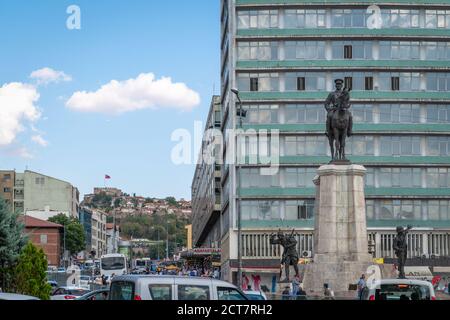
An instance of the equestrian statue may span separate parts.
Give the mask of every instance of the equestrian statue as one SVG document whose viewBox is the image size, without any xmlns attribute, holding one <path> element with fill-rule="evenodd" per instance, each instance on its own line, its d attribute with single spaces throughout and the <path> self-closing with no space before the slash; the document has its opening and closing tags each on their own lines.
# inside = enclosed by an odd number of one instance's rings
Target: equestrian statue
<svg viewBox="0 0 450 320">
<path fill-rule="evenodd" d="M 326 133 L 325 133 L 328 138 L 331 150 L 332 158 L 333 158 L 332 162 L 348 162 L 345 152 L 346 140 L 347 137 L 351 137 L 353 133 L 353 118 L 352 113 L 348 110 L 351 108 L 350 101 L 350 93 L 351 89 L 347 87 L 343 88 L 344 80 L 339 79 L 335 81 L 336 87 L 336 91 L 329 94 L 329 95 L 325 103 L 325 108 L 327 112 Z"/>
</svg>

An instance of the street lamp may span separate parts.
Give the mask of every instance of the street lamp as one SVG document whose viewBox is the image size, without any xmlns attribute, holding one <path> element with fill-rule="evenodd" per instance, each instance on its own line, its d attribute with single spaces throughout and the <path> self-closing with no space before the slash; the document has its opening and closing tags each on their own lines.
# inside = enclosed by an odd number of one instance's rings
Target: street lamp
<svg viewBox="0 0 450 320">
<path fill-rule="evenodd" d="M 238 164 L 238 169 L 237 190 L 237 206 L 238 213 L 237 211 L 238 243 L 238 276 L 237 283 L 239 288 L 242 288 L 242 229 L 241 221 L 242 223 L 241 202 L 241 171 L 242 167 L 241 160 L 237 158 Z M 242 129 L 243 125 L 243 118 L 246 117 L 246 111 L 243 110 L 242 103 L 240 96 L 239 89 L 234 88 L 230 91 L 235 94 L 238 101 L 239 108 L 237 114 L 239 117 L 239 129 Z M 236 150 L 238 150 L 238 143 L 236 143 Z M 236 136 L 236 141 L 239 141 L 237 134 Z"/>
</svg>

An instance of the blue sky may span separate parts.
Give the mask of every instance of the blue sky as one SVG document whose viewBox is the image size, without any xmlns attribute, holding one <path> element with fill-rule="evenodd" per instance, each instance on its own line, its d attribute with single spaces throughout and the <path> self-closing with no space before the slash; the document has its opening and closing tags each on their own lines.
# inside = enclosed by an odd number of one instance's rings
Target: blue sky
<svg viewBox="0 0 450 320">
<path fill-rule="evenodd" d="M 186 1 L 182 0 L 157 1 L 153 0 L 71 0 L 1 0 L 0 5 L 0 88 L 15 82 L 34 85 L 41 98 L 34 103 L 42 113 L 37 121 L 21 120 L 22 131 L 16 133 L 13 141 L 0 147 L 0 169 L 33 170 L 68 181 L 79 188 L 82 194 L 91 192 L 93 187 L 102 186 L 104 174 L 108 174 L 113 178 L 107 185 L 118 187 L 129 193 L 159 197 L 174 196 L 190 199 L 190 187 L 195 165 L 175 166 L 171 160 L 171 151 L 175 144 L 171 139 L 171 133 L 180 127 L 193 131 L 194 121 L 205 121 L 214 85 L 216 94 L 220 87 L 220 40 L 219 1 L 211 0 Z M 166 106 L 156 110 L 146 109 L 117 114 L 89 112 L 85 113 L 70 109 L 66 105 L 67 100 L 77 91 L 95 92 L 113 80 L 133 79 L 144 73 L 153 73 L 158 79 L 164 76 L 171 77 L 173 82 L 181 82 L 200 95 L 201 103 L 191 110 Z M 39 85 L 29 76 L 32 72 L 44 68 L 50 68 L 70 76 L 72 80 Z M 67 7 L 74 4 L 81 8 L 81 30 L 66 29 Z M 32 141 L 31 136 L 41 136 L 49 145 L 43 146 Z M 0 109 L 14 108 L 0 100 Z"/>
</svg>

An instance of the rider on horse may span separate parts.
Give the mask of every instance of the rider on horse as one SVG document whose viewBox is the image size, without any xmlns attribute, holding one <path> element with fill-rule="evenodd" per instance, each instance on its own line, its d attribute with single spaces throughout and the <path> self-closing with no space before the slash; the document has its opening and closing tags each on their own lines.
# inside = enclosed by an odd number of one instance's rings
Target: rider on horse
<svg viewBox="0 0 450 320">
<path fill-rule="evenodd" d="M 328 97 L 325 104 L 325 108 L 327 111 L 326 134 L 329 139 L 332 135 L 332 120 L 334 113 L 338 110 L 341 105 L 345 109 L 350 109 L 349 98 L 350 100 L 349 90 L 346 88 L 343 89 L 344 80 L 340 79 L 335 80 L 336 87 L 336 91 L 331 93 Z M 350 123 L 348 131 L 348 137 L 352 136 L 353 118 L 350 112 Z"/>
</svg>

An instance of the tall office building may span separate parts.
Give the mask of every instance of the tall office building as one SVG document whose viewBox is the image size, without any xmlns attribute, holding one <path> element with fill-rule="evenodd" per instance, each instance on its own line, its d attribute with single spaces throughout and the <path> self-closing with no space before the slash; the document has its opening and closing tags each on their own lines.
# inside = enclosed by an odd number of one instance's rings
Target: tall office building
<svg viewBox="0 0 450 320">
<path fill-rule="evenodd" d="M 222 250 L 222 275 L 227 280 L 235 281 L 238 268 L 237 228 L 238 224 L 238 200 L 242 197 L 242 251 L 243 271 L 249 274 L 258 273 L 269 288 L 279 271 L 280 249 L 269 244 L 270 233 L 295 229 L 299 253 L 309 256 L 313 254 L 315 188 L 312 181 L 319 166 L 329 162 L 330 154 L 324 126 L 326 116 L 324 102 L 329 92 L 334 91 L 334 80 L 340 78 L 352 89 L 352 109 L 355 124 L 354 133 L 347 146 L 349 157 L 353 162 L 367 166 L 366 199 L 369 236 L 374 244 L 375 257 L 394 258 L 392 243 L 396 226 L 412 224 L 415 228 L 408 237 L 410 258 L 421 257 L 425 260 L 450 255 L 450 238 L 450 2 L 435 0 L 412 1 L 380 0 L 375 8 L 370 1 L 320 0 L 301 1 L 291 0 L 221 0 L 222 98 L 222 130 L 239 128 L 236 96 L 230 90 L 238 87 L 247 115 L 243 129 L 276 129 L 280 131 L 279 143 L 280 167 L 279 173 L 271 177 L 261 174 L 262 162 L 244 165 L 239 173 L 236 164 L 225 164 L 222 170 L 221 242 Z M 247 145 L 249 155 L 262 149 L 250 141 Z M 227 142 L 225 154 L 232 152 L 234 147 Z M 238 189 L 239 176 L 242 186 Z"/>
</svg>

